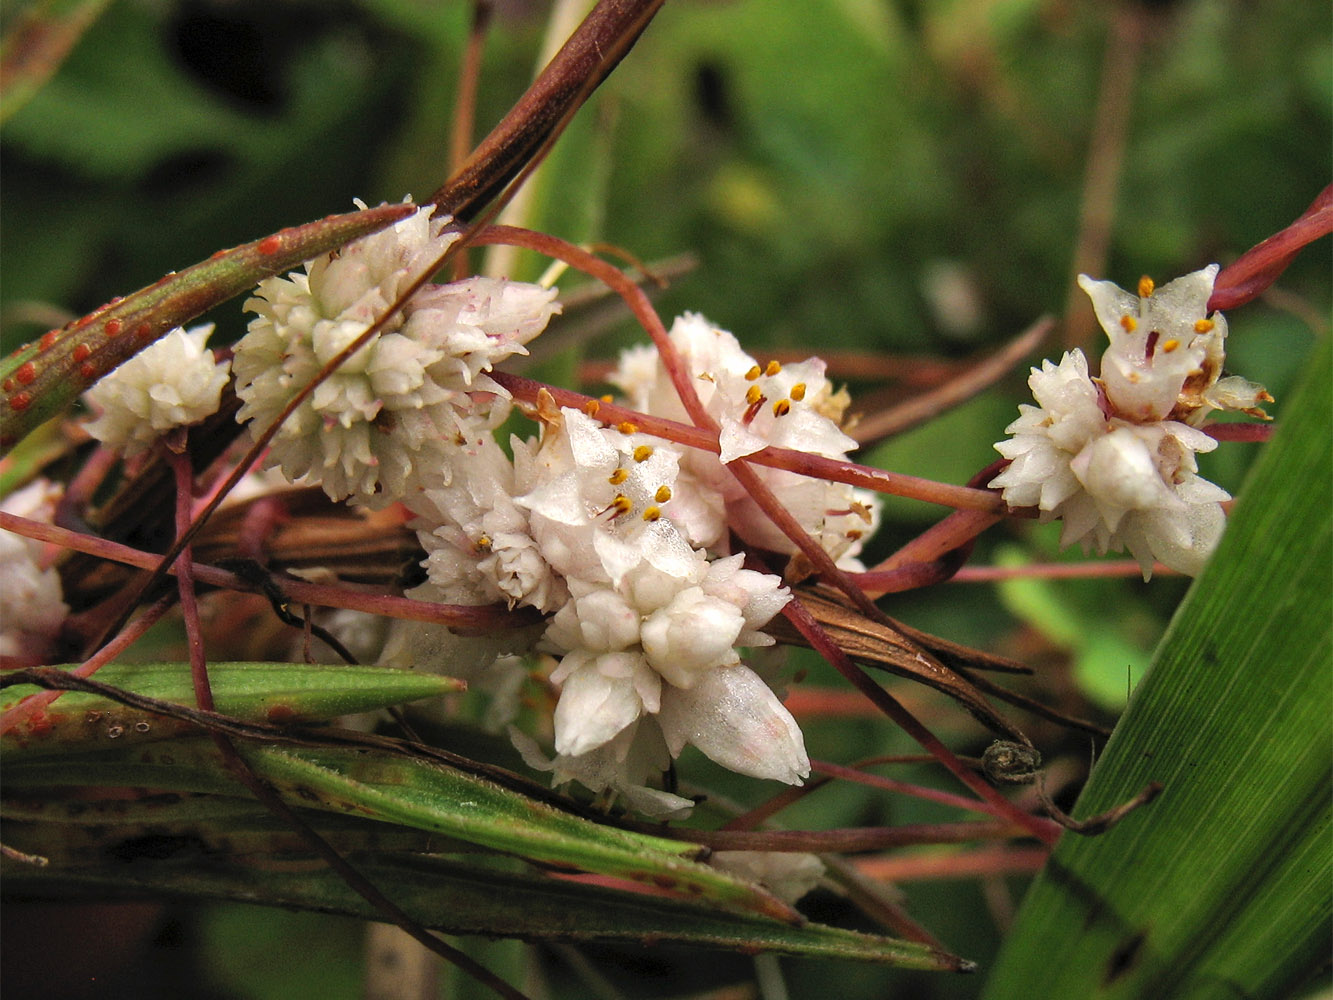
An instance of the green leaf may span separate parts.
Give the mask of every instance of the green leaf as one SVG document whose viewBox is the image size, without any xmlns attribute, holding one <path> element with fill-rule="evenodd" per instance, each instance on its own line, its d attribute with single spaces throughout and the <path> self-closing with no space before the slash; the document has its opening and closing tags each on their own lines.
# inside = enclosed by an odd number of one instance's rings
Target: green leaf
<svg viewBox="0 0 1333 1000">
<path fill-rule="evenodd" d="M 546 878 L 528 873 L 508 873 L 480 867 L 474 862 L 424 857 L 358 860 L 358 867 L 375 885 L 424 926 L 449 933 L 512 937 L 530 940 L 669 944 L 883 963 L 909 968 L 963 972 L 969 964 L 924 945 L 811 923 L 795 926 L 752 916 L 720 913 L 696 904 Z M 10 891 L 32 894 L 142 892 L 150 895 L 221 899 L 353 915 L 373 920 L 382 916 L 326 868 L 298 872 L 289 866 L 272 870 L 223 860 L 205 865 L 173 863 L 90 867 L 7 868 L 5 875 Z"/>
<path fill-rule="evenodd" d="M 428 831 L 537 862 L 645 882 L 780 919 L 791 919 L 793 912 L 761 889 L 694 860 L 702 850 L 696 845 L 602 825 L 434 759 L 405 756 L 381 750 L 322 747 L 315 749 L 250 744 L 238 747 L 258 776 L 294 802 L 308 808 L 355 815 Z M 234 795 L 243 791 L 224 767 L 211 740 L 179 739 L 145 746 L 107 749 L 97 753 L 6 763 L 5 780 L 7 789 L 68 786 L 125 786 Z"/>
<path fill-rule="evenodd" d="M 327 719 L 459 691 L 466 685 L 452 678 L 416 672 L 369 667 L 250 662 L 209 664 L 209 676 L 217 712 L 249 721 L 295 722 Z M 92 746 L 114 745 L 110 740 L 159 740 L 195 730 L 191 724 L 133 709 L 97 694 L 69 691 L 39 716 L 0 736 L 0 747 L 7 764 L 34 756 L 85 752 Z M 99 682 L 173 704 L 196 704 L 188 663 L 112 664 L 103 667 L 95 676 Z M 0 692 L 0 711 L 6 711 L 40 689 L 31 685 L 15 685 Z"/>
<path fill-rule="evenodd" d="M 1330 896 L 1330 744 L 1333 739 L 1333 695 L 1329 683 L 1331 602 L 1328 570 L 1333 551 L 1328 499 L 1333 463 L 1328 437 L 1330 347 L 1327 339 L 1308 368 L 1304 387 L 1284 406 L 1284 423 L 1254 469 L 1215 557 L 1184 602 L 1081 799 L 1076 813 L 1090 816 L 1125 800 L 1154 780 L 1165 787 L 1160 799 L 1101 837 L 1065 836 L 1026 899 L 985 995 L 992 1000 L 1045 995 L 1065 998 L 1286 997 L 1327 957 L 1333 912 Z"/>
</svg>

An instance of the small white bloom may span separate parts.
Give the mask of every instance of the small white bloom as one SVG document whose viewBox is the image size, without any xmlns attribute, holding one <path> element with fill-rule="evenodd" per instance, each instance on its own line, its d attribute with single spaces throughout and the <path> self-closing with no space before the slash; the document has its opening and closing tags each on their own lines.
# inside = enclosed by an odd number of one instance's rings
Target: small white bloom
<svg viewBox="0 0 1333 1000">
<path fill-rule="evenodd" d="M 214 328 L 211 323 L 187 330 L 176 328 L 113 371 L 86 392 L 84 398 L 99 416 L 86 426 L 90 435 L 130 457 L 148 449 L 167 431 L 199 422 L 217 411 L 222 390 L 228 379 L 229 362 L 217 362 L 205 345 Z"/>
<path fill-rule="evenodd" d="M 681 457 L 682 490 L 694 497 L 721 497 L 726 520 L 701 504 L 688 532 L 693 545 L 726 552 L 728 529 L 753 546 L 795 554 L 794 546 L 726 470 L 726 464 L 771 446 L 842 459 L 857 444 L 838 426 L 847 397 L 832 391 L 823 362 L 815 358 L 789 366 L 771 362 L 762 366 L 741 348 L 736 338 L 695 313 L 676 319 L 669 336 L 686 363 L 703 406 L 719 424 L 720 456 L 691 449 Z M 758 475 L 811 535 L 845 568 L 860 568 L 855 556 L 878 522 L 878 498 L 864 490 L 756 465 Z M 679 420 L 689 420 L 653 347 L 626 352 L 611 380 L 627 394 L 629 404 L 644 412 Z"/>
<path fill-rule="evenodd" d="M 268 461 L 292 479 L 320 484 L 333 500 L 350 497 L 363 504 L 384 506 L 426 484 L 447 480 L 455 440 L 465 441 L 501 422 L 507 411 L 507 394 L 483 374 L 500 360 L 525 351 L 523 345 L 542 330 L 555 310 L 554 291 L 495 279 L 475 278 L 445 286 L 426 286 L 295 410 L 273 440 Z M 306 273 L 266 279 L 244 306 L 257 315 L 234 351 L 238 393 L 244 403 L 238 418 L 265 429 L 326 364 L 360 336 L 458 236 L 446 229 L 449 219 L 431 220 L 429 205 L 399 223 L 306 264 Z"/>
<path fill-rule="evenodd" d="M 1186 574 L 1197 574 L 1220 538 L 1226 518 L 1219 504 L 1230 495 L 1197 475 L 1196 455 L 1213 450 L 1218 442 L 1194 427 L 1213 409 L 1235 409 L 1262 416 L 1257 403 L 1271 399 L 1262 388 L 1237 377 L 1218 380 L 1224 360 L 1225 319 L 1219 314 L 1204 316 L 1218 268 L 1214 265 L 1157 288 L 1145 277 L 1135 297 L 1109 282 L 1079 277 L 1111 342 L 1103 356 L 1101 378 L 1092 379 L 1081 351 L 1067 352 L 1057 366 L 1046 360 L 1028 379 L 1038 406 L 1020 405 L 1020 417 L 1005 430 L 1014 437 L 995 446 L 1011 464 L 989 484 L 1000 489 L 1010 506 L 1037 506 L 1044 520 L 1063 518 L 1062 545 L 1077 543 L 1100 552 L 1128 549 L 1149 577 L 1155 559 Z"/>
<path fill-rule="evenodd" d="M 560 607 L 568 596 L 564 585 L 554 574 L 531 535 L 526 511 L 515 504 L 515 469 L 489 432 L 481 432 L 458 446 L 453 465 L 441 470 L 436 482 L 402 498 L 406 506 L 421 517 L 414 525 L 427 557 L 425 564 L 430 581 L 462 603 L 491 603 L 505 600 L 510 606 L 529 605 L 547 613 Z"/>
<path fill-rule="evenodd" d="M 553 784 L 557 786 L 576 781 L 595 792 L 623 797 L 630 809 L 656 819 L 687 819 L 694 805 L 689 799 L 652 787 L 649 782 L 658 782 L 671 760 L 659 728 L 650 716 L 633 723 L 600 747 L 578 756 L 558 754 L 553 761 L 544 755 L 533 740 L 512 727 L 508 730 L 511 739 L 527 764 L 537 770 L 553 772 Z"/>
<path fill-rule="evenodd" d="M 673 757 L 689 742 L 717 762 L 745 774 L 797 783 L 809 772 L 800 730 L 764 680 L 739 662 L 738 641 L 760 646 L 773 641 L 758 631 L 791 597 L 776 578 L 740 568 L 740 555 L 709 564 L 696 552 L 690 573 L 673 577 L 645 560 L 626 572 L 618 584 L 569 580 L 573 599 L 555 616 L 542 640 L 545 647 L 563 656 L 551 679 L 563 686 L 555 715 L 556 750 L 571 761 L 599 749 L 637 722 L 655 717 Z"/>
<path fill-rule="evenodd" d="M 1141 278 L 1135 296 L 1108 281 L 1096 281 L 1083 274 L 1077 279 L 1094 304 L 1094 310 L 1111 343 L 1102 357 L 1100 380 L 1113 415 L 1139 423 L 1170 418 L 1198 425 L 1212 409 L 1237 410 L 1264 417 L 1258 404 L 1272 400 L 1262 386 L 1232 377 L 1224 387 L 1217 386 L 1225 358 L 1226 319 L 1219 313 L 1207 314 L 1207 305 L 1220 269 L 1216 263 L 1157 288 L 1149 277 Z"/>
<path fill-rule="evenodd" d="M 559 426 L 547 428 L 539 449 L 525 457 L 523 478 L 529 481 L 529 490 L 515 499 L 518 505 L 528 510 L 532 533 L 550 565 L 569 579 L 616 583 L 644 562 L 675 578 L 694 573 L 697 556 L 673 520 L 679 453 L 664 442 L 603 427 L 579 410 L 562 408 Z"/>
<path fill-rule="evenodd" d="M 40 663 L 50 649 L 51 644 L 69 613 L 69 608 L 63 601 L 61 581 L 56 568 L 44 564 L 42 543 L 4 530 L 0 535 L 0 650 L 0 656 L 16 658 L 26 662 Z M 44 479 L 38 479 L 0 501 L 0 511 L 47 523 L 51 522 L 61 491 L 60 487 Z"/>
</svg>

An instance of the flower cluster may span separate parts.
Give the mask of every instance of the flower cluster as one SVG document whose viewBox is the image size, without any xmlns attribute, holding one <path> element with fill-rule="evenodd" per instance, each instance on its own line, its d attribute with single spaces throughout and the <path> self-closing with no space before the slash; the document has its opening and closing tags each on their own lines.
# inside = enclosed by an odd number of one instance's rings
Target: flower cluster
<svg viewBox="0 0 1333 1000">
<path fill-rule="evenodd" d="M 726 466 L 771 445 L 840 459 L 855 445 L 838 426 L 848 398 L 830 387 L 821 361 L 760 365 L 729 335 L 695 314 L 678 319 L 669 335 L 720 430 L 720 456 L 687 450 L 624 423 L 613 429 L 544 395 L 533 408 L 542 433 L 503 448 L 493 433 L 509 411 L 510 396 L 487 373 L 542 331 L 559 307 L 549 288 L 481 277 L 444 285 L 426 284 L 399 303 L 439 260 L 458 235 L 424 208 L 395 225 L 306 264 L 303 272 L 264 280 L 244 307 L 255 314 L 231 361 L 243 422 L 257 435 L 277 426 L 264 462 L 288 482 L 321 486 L 330 498 L 379 508 L 398 502 L 410 513 L 425 555 L 426 582 L 408 591 L 413 598 L 449 604 L 530 607 L 549 617 L 544 622 L 494 635 L 461 635 L 443 627 L 396 621 L 377 659 L 388 666 L 444 671 L 511 694 L 527 670 L 514 655 L 536 650 L 553 658 L 555 759 L 548 760 L 522 736 L 515 737 L 532 763 L 656 815 L 678 815 L 692 803 L 653 786 L 686 745 L 745 775 L 799 784 L 810 772 L 802 735 L 769 681 L 741 653 L 774 644 L 762 629 L 791 597 L 777 577 L 745 568 L 732 540 L 787 555 L 798 551 L 731 476 Z M 203 329 L 171 336 L 101 384 L 92 399 L 104 412 L 92 430 L 126 447 L 142 447 L 164 429 L 211 413 L 228 372 L 205 351 Z M 850 568 L 877 519 L 875 500 L 861 490 L 765 468 L 760 476 L 832 557 Z M 627 352 L 613 378 L 640 411 L 678 419 L 685 411 L 654 348 Z M 307 396 L 293 402 L 327 368 L 332 370 Z M 374 334 L 343 358 L 375 323 Z"/>
<path fill-rule="evenodd" d="M 170 429 L 195 423 L 217 412 L 222 390 L 228 380 L 229 362 L 217 362 L 205 345 L 214 328 L 211 323 L 186 330 L 177 327 L 109 374 L 86 392 L 84 398 L 98 417 L 86 425 L 90 435 L 129 457 L 147 449 Z"/>
<path fill-rule="evenodd" d="M 1205 315 L 1218 267 L 1213 265 L 1157 288 L 1145 277 L 1133 296 L 1110 282 L 1079 278 L 1110 341 L 1097 378 L 1091 377 L 1082 351 L 1067 352 L 1058 365 L 1046 360 L 1028 379 L 1038 406 L 1020 405 L 1020 417 L 1005 430 L 1013 436 L 995 447 L 1011 464 L 989 484 L 1002 490 L 1007 504 L 1039 508 L 1043 520 L 1063 519 L 1062 545 L 1078 542 L 1101 553 L 1128 548 L 1149 578 L 1154 560 L 1193 576 L 1214 549 L 1226 522 L 1221 504 L 1230 494 L 1199 476 L 1195 455 L 1213 450 L 1217 442 L 1197 428 L 1212 410 L 1236 410 L 1263 417 L 1258 405 L 1272 399 L 1262 387 L 1236 377 L 1221 378 L 1227 324 L 1221 314 Z"/>
<path fill-rule="evenodd" d="M 4 530 L 0 535 L 0 577 L 5 582 L 0 590 L 0 655 L 25 664 L 42 662 L 70 610 L 63 600 L 61 583 L 58 571 L 43 560 L 41 543 Z M 0 505 L 3 512 L 47 523 L 52 521 L 61 488 L 44 479 L 37 479 L 6 497 Z"/>
<path fill-rule="evenodd" d="M 419 490 L 421 474 L 450 467 L 454 442 L 486 433 L 507 415 L 506 394 L 483 374 L 505 357 L 526 353 L 523 345 L 541 332 L 556 309 L 553 289 L 476 276 L 450 285 L 427 285 L 295 409 L 274 437 L 268 460 L 292 480 L 321 485 L 330 497 L 381 507 Z M 305 273 L 266 279 L 244 306 L 257 314 L 234 352 L 237 391 L 244 403 L 239 417 L 258 431 L 266 429 L 325 366 L 367 331 L 457 238 L 445 219 L 431 220 L 428 207 L 382 231 L 307 264 Z"/>
</svg>

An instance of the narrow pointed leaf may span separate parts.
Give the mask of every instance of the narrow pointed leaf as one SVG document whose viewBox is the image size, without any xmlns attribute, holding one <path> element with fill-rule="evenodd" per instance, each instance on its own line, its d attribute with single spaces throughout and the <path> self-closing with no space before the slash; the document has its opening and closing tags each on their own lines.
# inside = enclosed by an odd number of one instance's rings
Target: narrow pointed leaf
<svg viewBox="0 0 1333 1000">
<path fill-rule="evenodd" d="M 1333 719 L 1330 567 L 1333 543 L 1327 496 L 1333 465 L 1327 430 L 1332 359 L 1327 339 L 1310 364 L 1305 385 L 1284 407 L 1283 424 L 1252 472 L 1216 555 L 1187 596 L 1079 802 L 1078 815 L 1094 814 L 1127 799 L 1153 780 L 1165 786 L 1159 799 L 1099 838 L 1065 837 L 1027 896 L 985 995 L 991 1000 L 1044 996 L 1116 998 L 1286 997 L 1326 959 L 1333 926 L 1333 842 L 1330 838 Z"/>
<path fill-rule="evenodd" d="M 252 662 L 210 664 L 209 675 L 218 712 L 248 721 L 281 722 L 313 721 L 362 712 L 461 690 L 465 685 L 456 679 L 418 672 L 369 667 Z M 34 756 L 85 752 L 92 747 L 146 740 L 159 740 L 197 730 L 189 723 L 134 709 L 95 694 L 68 691 L 42 713 L 0 737 L 0 748 L 7 766 Z M 96 679 L 112 686 L 163 701 L 193 706 L 195 699 L 188 663 L 156 663 L 152 664 L 108 664 L 99 671 Z M 13 707 L 24 697 L 40 689 L 24 684 L 0 690 L 0 712 Z"/>
<path fill-rule="evenodd" d="M 971 964 L 924 945 L 811 923 L 797 927 L 752 916 L 718 913 L 700 905 L 520 874 L 478 869 L 473 863 L 423 857 L 360 862 L 360 870 L 423 926 L 453 934 L 477 934 L 547 941 L 666 944 L 870 962 L 937 971 L 970 971 Z M 141 864 L 119 866 L 23 868 L 7 865 L 4 878 L 14 891 L 33 896 L 130 893 L 221 899 L 323 911 L 374 919 L 381 916 L 328 870 L 259 869 L 252 865 L 212 863 L 208 865 Z"/>
<path fill-rule="evenodd" d="M 606 826 L 453 767 L 376 750 L 249 745 L 239 749 L 258 775 L 291 801 L 302 807 L 364 817 L 435 833 L 541 863 L 633 880 L 779 919 L 794 919 L 794 911 L 752 884 L 695 861 L 701 850 L 695 845 Z M 237 795 L 248 794 L 224 768 L 211 740 L 180 739 L 89 754 L 23 761 L 6 767 L 5 780 L 9 790 L 65 786 L 124 786 Z"/>
</svg>

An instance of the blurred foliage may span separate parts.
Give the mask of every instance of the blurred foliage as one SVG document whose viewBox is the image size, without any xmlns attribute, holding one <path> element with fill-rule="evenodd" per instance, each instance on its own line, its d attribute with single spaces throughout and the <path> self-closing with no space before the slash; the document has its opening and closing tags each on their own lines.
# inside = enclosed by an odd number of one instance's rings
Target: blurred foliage
<svg viewBox="0 0 1333 1000">
<path fill-rule="evenodd" d="M 1146 272 L 1165 280 L 1215 260 L 1225 263 L 1292 220 L 1330 179 L 1333 16 L 1325 4 L 1188 0 L 1129 8 L 1083 0 L 813 0 L 798 4 L 672 0 L 576 123 L 543 184 L 542 223 L 559 236 L 606 239 L 649 261 L 691 251 L 700 265 L 659 298 L 664 314 L 696 309 L 737 334 L 746 346 L 958 357 L 995 345 L 1066 300 L 1109 24 L 1132 14 L 1144 24 L 1106 276 L 1127 285 Z M 107 8 L 52 79 L 0 132 L 4 261 L 0 314 L 6 351 L 46 327 L 59 312 L 75 315 L 229 246 L 366 201 L 424 197 L 446 177 L 449 130 L 469 5 L 407 0 L 121 0 Z M 1126 666 L 1153 646 L 1184 586 L 1170 579 L 997 589 L 957 584 L 895 598 L 889 611 L 917 626 L 1027 660 L 1044 673 L 1032 689 L 1092 713 L 1124 696 Z M 324 939 L 356 943 L 341 921 L 208 907 L 200 975 L 213 996 L 357 996 L 360 964 L 319 958 Z M 1280 282 L 1281 294 L 1232 314 L 1231 366 L 1284 398 L 1330 308 L 1328 241 L 1307 250 Z M 874 464 L 959 483 L 985 464 L 1023 391 L 1023 372 L 969 405 L 873 450 Z M 986 964 L 1021 883 L 910 885 L 910 911 L 953 950 Z M 981 981 L 805 961 L 783 961 L 791 996 L 970 998 Z M 547 4 L 501 3 L 481 73 L 478 130 L 497 120 L 530 78 Z M 673 996 L 753 976 L 748 958 L 679 962 L 676 953 L 591 949 L 598 970 L 634 996 Z M 850 786 L 825 788 L 781 815 L 791 827 L 938 820 L 939 808 Z M 869 714 L 859 718 L 802 718 L 812 756 L 841 762 L 917 748 Z M 1053 559 L 1054 529 L 1018 523 L 994 530 L 978 544 L 977 561 Z M 985 735 L 945 702 L 907 687 L 901 696 L 960 752 L 980 752 Z M 715 793 L 754 803 L 769 793 L 693 755 L 681 767 Z M 1088 741 L 1033 722 L 1030 731 L 1049 757 L 1085 767 Z M 890 504 L 881 555 L 938 515 L 919 505 Z M 1235 489 L 1256 448 L 1232 444 L 1205 458 L 1204 473 Z M 587 995 L 568 963 L 553 952 L 545 964 L 554 996 Z M 838 688 L 833 672 L 811 655 L 794 656 L 813 686 Z M 483 957 L 507 956 L 511 981 L 522 981 L 523 949 L 494 946 Z M 235 302 L 213 316 L 229 340 L 244 326 Z M 606 354 L 633 336 L 628 322 L 591 348 Z M 845 909 L 830 893 L 811 902 L 817 920 Z M 960 294 L 973 306 L 962 322 L 949 318 Z M 454 996 L 484 995 L 459 983 Z"/>
</svg>

